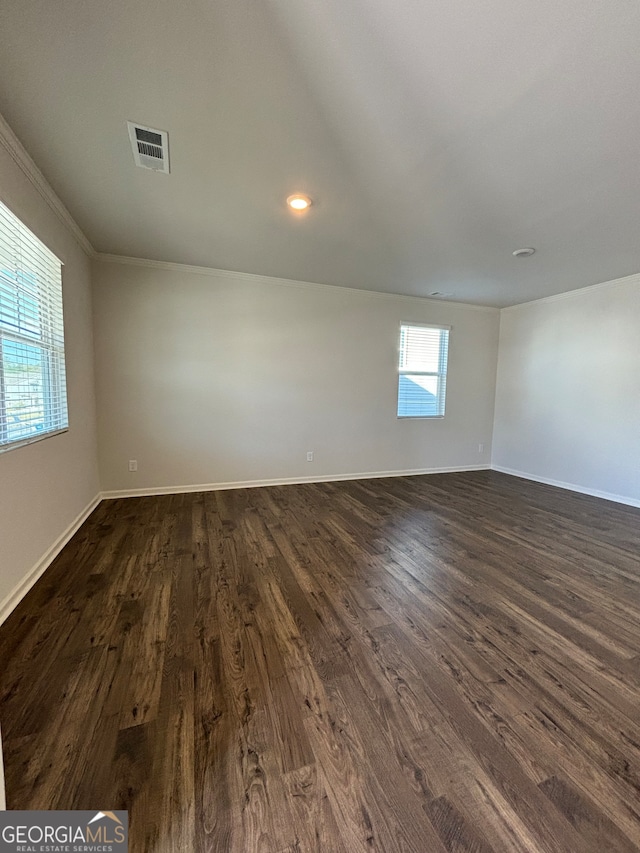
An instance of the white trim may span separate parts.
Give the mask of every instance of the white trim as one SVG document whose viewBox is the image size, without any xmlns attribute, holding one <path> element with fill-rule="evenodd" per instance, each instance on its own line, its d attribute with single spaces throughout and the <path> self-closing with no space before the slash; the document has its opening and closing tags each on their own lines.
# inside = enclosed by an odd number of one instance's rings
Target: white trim
<svg viewBox="0 0 640 853">
<path fill-rule="evenodd" d="M 502 308 L 501 311 L 511 311 L 537 304 L 547 303 L 581 296 L 588 293 L 604 289 L 632 284 L 640 284 L 640 273 L 636 273 L 622 278 L 607 281 L 584 287 L 513 305 Z"/>
<path fill-rule="evenodd" d="M 105 499 L 111 499 L 187 493 L 286 485 L 298 485 L 308 483 L 315 483 L 369 479 L 414 476 L 439 473 L 451 473 L 490 469 L 490 465 L 486 464 L 430 468 L 392 471 L 368 472 L 331 475 L 272 479 L 172 486 L 154 487 L 139 489 L 104 491 L 101 496 Z"/>
<path fill-rule="evenodd" d="M 399 325 L 401 326 L 415 327 L 439 330 L 447 331 L 451 331 L 453 327 L 451 325 L 447 325 L 437 324 L 425 322 L 405 321 L 401 321 Z M 499 308 L 494 310 L 500 310 Z"/>
<path fill-rule="evenodd" d="M 71 233 L 90 258 L 96 255 L 93 247 L 60 199 L 56 194 L 40 170 L 4 118 L 0 114 L 0 144 L 7 152 L 54 212 Z"/>
<path fill-rule="evenodd" d="M 0 444 L 0 454 L 32 444 L 42 440 L 66 433 L 69 431 L 69 426 L 64 427 L 37 434 L 24 439 L 20 439 L 9 442 L 5 444 Z"/>
<path fill-rule="evenodd" d="M 94 256 L 96 260 L 110 263 L 207 276 L 217 278 L 233 279 L 256 284 L 265 284 L 306 289 L 331 290 L 347 294 L 386 299 L 398 299 L 411 302 L 438 304 L 446 303 L 464 309 L 485 312 L 500 312 L 499 308 L 495 307 L 410 295 L 327 284 L 266 276 L 258 274 L 249 273 L 139 258 L 97 252 Z"/>
<path fill-rule="evenodd" d="M 100 492 L 71 523 L 33 567 L 4 599 L 0 604 L 0 625 L 2 624 L 43 574 L 64 547 L 102 500 Z"/>
<path fill-rule="evenodd" d="M 6 800 L 5 783 L 4 772 L 3 759 L 2 746 L 1 731 L 0 734 L 0 811 L 6 810 Z"/>
<path fill-rule="evenodd" d="M 640 507 L 640 499 L 620 495 L 600 490 L 592 489 L 585 487 L 512 469 L 496 465 L 491 465 L 491 470 L 536 482 L 591 496 L 634 507 Z"/>
</svg>

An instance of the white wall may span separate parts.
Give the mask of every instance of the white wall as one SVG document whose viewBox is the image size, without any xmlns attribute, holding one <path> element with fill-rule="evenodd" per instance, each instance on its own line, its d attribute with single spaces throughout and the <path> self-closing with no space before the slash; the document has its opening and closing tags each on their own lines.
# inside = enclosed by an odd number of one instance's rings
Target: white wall
<svg viewBox="0 0 640 853">
<path fill-rule="evenodd" d="M 488 466 L 491 446 L 499 315 L 497 310 L 313 285 L 286 283 L 256 276 L 201 274 L 190 268 L 129 265 L 101 260 L 94 263 L 95 343 L 101 477 L 105 491 L 171 489 L 197 485 L 311 479 L 345 475 Z M 401 320 L 451 325 L 447 406 L 444 420 L 398 420 L 395 413 L 398 332 Z M 138 473 L 128 473 L 128 459 L 138 459 Z M 316 454 L 312 463 L 305 461 L 308 449 Z"/>
<path fill-rule="evenodd" d="M 492 465 L 501 470 L 640 505 L 640 275 L 618 281 L 502 310 Z"/>
<path fill-rule="evenodd" d="M 36 573 L 57 541 L 97 495 L 99 488 L 97 463 L 89 259 L 67 227 L 18 165 L 17 160 L 25 161 L 24 155 L 16 157 L 17 143 L 10 140 L 10 130 L 0 123 L 0 155 L 0 199 L 64 262 L 63 279 L 66 356 L 70 428 L 67 433 L 51 437 L 30 445 L 0 453 L 0 621 L 17 601 L 21 585 Z"/>
</svg>

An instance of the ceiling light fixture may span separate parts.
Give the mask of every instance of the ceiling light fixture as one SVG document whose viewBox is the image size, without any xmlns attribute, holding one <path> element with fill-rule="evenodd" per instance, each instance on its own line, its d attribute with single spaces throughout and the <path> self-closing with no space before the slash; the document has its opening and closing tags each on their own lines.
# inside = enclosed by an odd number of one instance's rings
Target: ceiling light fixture
<svg viewBox="0 0 640 853">
<path fill-rule="evenodd" d="M 518 249 L 512 252 L 513 257 L 529 257 L 533 255 L 536 251 L 536 249 L 531 247 L 524 248 Z"/>
<path fill-rule="evenodd" d="M 287 203 L 290 208 L 297 212 L 302 212 L 307 210 L 312 205 L 312 199 L 305 195 L 297 193 L 288 197 L 287 199 Z"/>
</svg>

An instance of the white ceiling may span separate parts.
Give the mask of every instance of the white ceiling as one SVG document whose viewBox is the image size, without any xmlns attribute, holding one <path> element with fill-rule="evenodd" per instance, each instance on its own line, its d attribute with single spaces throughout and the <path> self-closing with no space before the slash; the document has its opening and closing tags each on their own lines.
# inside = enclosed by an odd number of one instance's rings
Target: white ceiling
<svg viewBox="0 0 640 853">
<path fill-rule="evenodd" d="M 464 302 L 504 306 L 616 278 L 640 271 L 640 3 L 629 0 L 245 0 L 0 0 L 0 110 L 98 251 L 375 290 L 426 296 L 438 290 Z M 172 175 L 158 174 L 135 167 L 127 133 L 127 119 L 169 131 Z M 283 202 L 296 189 L 313 197 L 314 205 L 306 217 L 293 217 Z M 516 260 L 510 253 L 523 245 L 538 248 L 532 259 Z"/>
</svg>

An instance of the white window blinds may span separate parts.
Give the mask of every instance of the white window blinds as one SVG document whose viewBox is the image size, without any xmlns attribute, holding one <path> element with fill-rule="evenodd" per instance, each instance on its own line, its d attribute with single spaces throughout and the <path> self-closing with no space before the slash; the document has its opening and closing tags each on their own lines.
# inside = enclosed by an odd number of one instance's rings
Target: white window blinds
<svg viewBox="0 0 640 853">
<path fill-rule="evenodd" d="M 402 324 L 400 331 L 398 393 L 397 417 L 443 417 L 445 411 L 446 379 L 449 333 L 449 328 Z"/>
<path fill-rule="evenodd" d="M 64 345 L 61 263 L 33 233 L 0 201 L 0 451 L 68 428 Z"/>
</svg>

